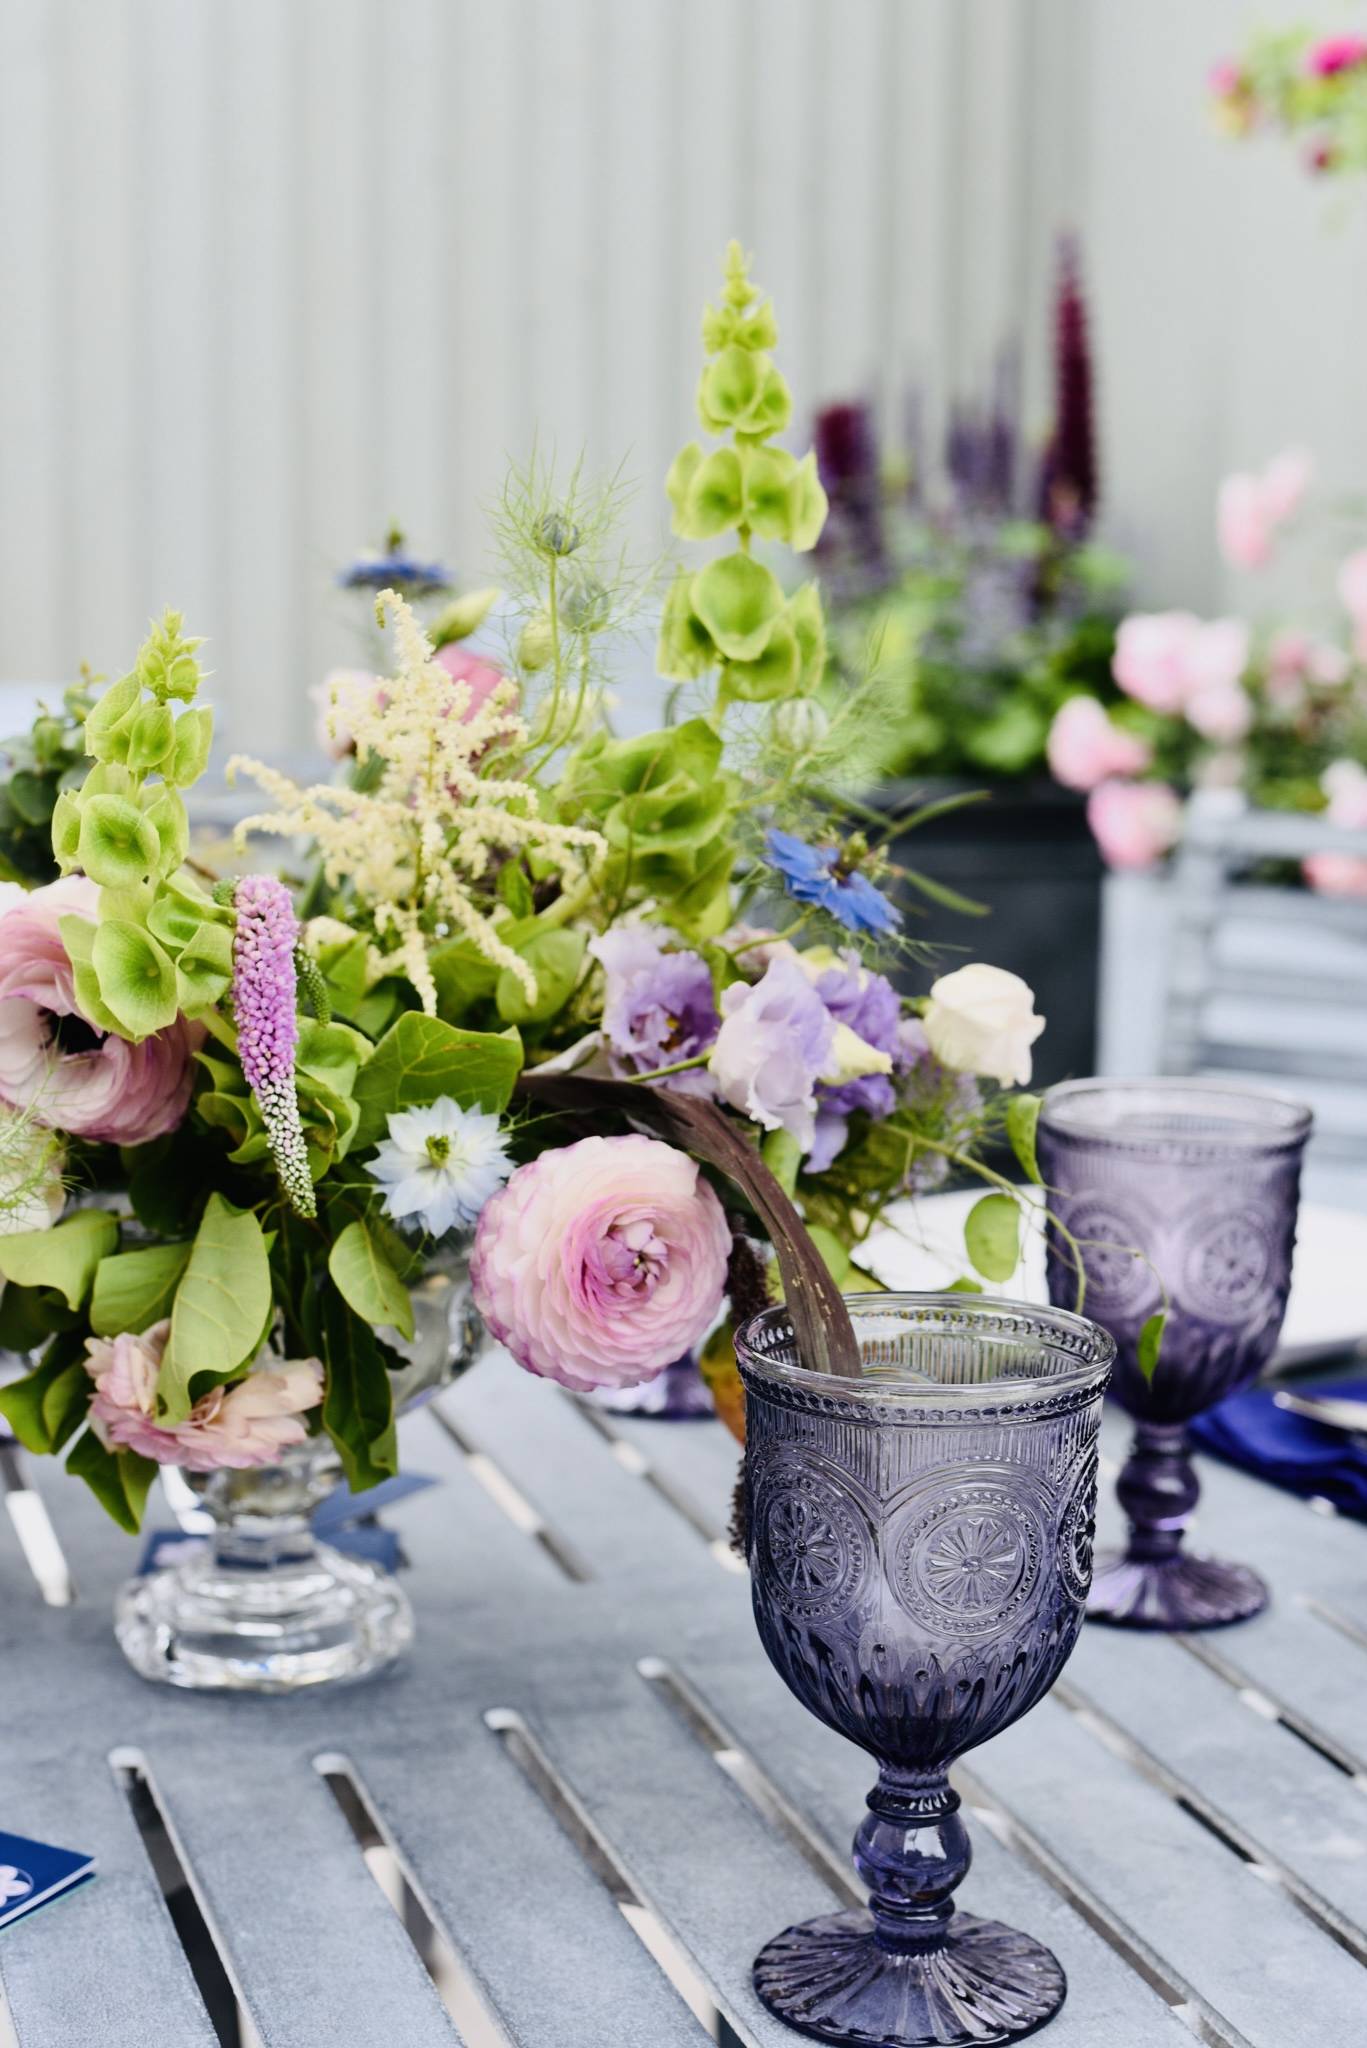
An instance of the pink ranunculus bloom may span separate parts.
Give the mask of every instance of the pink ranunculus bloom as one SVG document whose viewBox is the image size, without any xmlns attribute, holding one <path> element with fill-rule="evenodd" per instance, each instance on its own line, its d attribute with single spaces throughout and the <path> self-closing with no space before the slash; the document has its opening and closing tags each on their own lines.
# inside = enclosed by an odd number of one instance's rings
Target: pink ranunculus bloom
<svg viewBox="0 0 1367 2048">
<path fill-rule="evenodd" d="M 1355 33 L 1343 33 L 1322 39 L 1310 49 L 1306 57 L 1306 69 L 1309 75 L 1322 78 L 1329 77 L 1367 61 L 1367 38 Z"/>
<path fill-rule="evenodd" d="M 87 1368 L 97 1388 L 90 1409 L 92 1428 L 108 1449 L 126 1448 L 157 1462 L 202 1472 L 226 1467 L 243 1468 L 275 1463 L 285 1449 L 304 1440 L 308 1431 L 299 1416 L 320 1404 L 323 1391 L 323 1369 L 316 1359 L 260 1364 L 242 1380 L 213 1389 L 194 1404 L 187 1420 L 169 1427 L 154 1422 L 156 1380 L 171 1327 L 167 1318 L 141 1332 L 86 1340 Z"/>
<path fill-rule="evenodd" d="M 1117 727 L 1097 699 L 1080 694 L 1065 701 L 1052 722 L 1047 741 L 1047 759 L 1054 778 L 1069 789 L 1088 792 L 1105 779 L 1137 775 L 1150 765 L 1152 751 L 1146 741 Z"/>
<path fill-rule="evenodd" d="M 1158 712 L 1180 713 L 1190 687 L 1190 657 L 1193 637 L 1200 629 L 1200 621 L 1190 612 L 1173 612 L 1152 614 L 1133 614 L 1123 620 L 1118 628 L 1112 666 L 1115 682 L 1129 695 Z"/>
<path fill-rule="evenodd" d="M 578 1391 L 630 1387 L 651 1378 L 700 1343 L 718 1312 L 725 1284 L 730 1237 L 720 1203 L 690 1157 L 652 1138 L 629 1135 L 587 1138 L 521 1166 L 481 1213 L 470 1266 L 476 1302 L 492 1334 L 524 1368 Z"/>
<path fill-rule="evenodd" d="M 449 643 L 437 652 L 436 661 L 454 680 L 468 685 L 470 696 L 463 716 L 467 721 L 481 710 L 498 687 L 509 680 L 504 671 L 492 663 L 476 655 L 460 643 Z"/>
<path fill-rule="evenodd" d="M 1248 693 L 1237 683 L 1230 684 L 1217 681 L 1194 691 L 1186 706 L 1187 721 L 1201 736 L 1218 744 L 1234 744 L 1246 736 L 1253 722 L 1253 705 Z"/>
<path fill-rule="evenodd" d="M 1249 661 L 1250 637 L 1248 628 L 1241 620 L 1221 619 L 1199 624 L 1189 638 L 1186 659 L 1187 702 L 1201 693 L 1234 691 L 1238 689 Z"/>
<path fill-rule="evenodd" d="M 1165 783 L 1112 781 L 1100 785 L 1088 798 L 1087 819 L 1106 863 L 1116 868 L 1141 869 L 1152 865 L 1175 844 L 1181 829 L 1181 804 L 1174 790 Z"/>
<path fill-rule="evenodd" d="M 203 1038 L 203 1026 L 178 1018 L 174 1024 L 136 1044 L 100 1030 L 84 1017 L 75 999 L 73 971 L 61 937 L 59 920 L 68 914 L 94 920 L 100 891 L 89 879 L 75 875 L 26 893 L 14 885 L 0 884 L 0 1100 L 31 1110 L 38 1122 L 79 1137 L 126 1145 L 140 1144 L 176 1128 L 186 1112 L 193 1081 L 192 1054 Z"/>
</svg>

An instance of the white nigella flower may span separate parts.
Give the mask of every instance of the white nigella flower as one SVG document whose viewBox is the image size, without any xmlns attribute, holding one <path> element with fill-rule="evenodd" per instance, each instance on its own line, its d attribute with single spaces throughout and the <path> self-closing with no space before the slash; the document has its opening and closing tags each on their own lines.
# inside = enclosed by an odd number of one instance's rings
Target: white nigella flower
<svg viewBox="0 0 1367 2048">
<path fill-rule="evenodd" d="M 391 1113 L 388 1119 L 389 1138 L 381 1142 L 368 1170 L 385 1187 L 383 1209 L 396 1222 L 416 1225 L 436 1238 L 457 1227 L 470 1228 L 485 1204 L 508 1177 L 512 1165 L 501 1140 L 498 1115 L 462 1107 L 449 1097 L 442 1097 L 429 1106 Z"/>
</svg>

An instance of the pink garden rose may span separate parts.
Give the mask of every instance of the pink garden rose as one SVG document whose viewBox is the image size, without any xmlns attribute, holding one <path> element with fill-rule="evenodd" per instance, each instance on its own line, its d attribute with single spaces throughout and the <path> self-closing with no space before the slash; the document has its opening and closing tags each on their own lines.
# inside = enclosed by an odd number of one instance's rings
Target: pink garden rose
<svg viewBox="0 0 1367 2048">
<path fill-rule="evenodd" d="M 1108 781 L 1092 792 L 1087 805 L 1088 822 L 1105 860 L 1113 867 L 1139 869 L 1152 865 L 1177 842 L 1181 825 L 1181 804 L 1175 792 L 1165 783 Z"/>
<path fill-rule="evenodd" d="M 86 1339 L 87 1368 L 97 1387 L 90 1411 L 92 1428 L 107 1449 L 126 1448 L 154 1461 L 200 1472 L 274 1464 L 285 1449 L 304 1440 L 308 1432 L 299 1415 L 319 1404 L 323 1393 L 323 1369 L 316 1359 L 260 1364 L 242 1380 L 210 1391 L 195 1403 L 187 1420 L 168 1428 L 153 1422 L 156 1381 L 171 1325 L 166 1318 L 142 1333 Z"/>
<path fill-rule="evenodd" d="M 1299 508 L 1311 479 L 1313 464 L 1309 453 L 1295 447 L 1281 452 L 1260 473 L 1236 473 L 1223 480 L 1217 503 L 1217 533 L 1221 552 L 1229 565 L 1247 570 L 1263 567 L 1270 560 L 1277 531 Z"/>
<path fill-rule="evenodd" d="M 1367 38 L 1355 33 L 1343 33 L 1322 39 L 1309 50 L 1306 59 L 1306 70 L 1312 77 L 1327 78 L 1367 61 Z"/>
<path fill-rule="evenodd" d="M 203 1027 L 181 1020 L 135 1045 L 98 1029 L 83 1016 L 75 999 L 72 969 L 60 934 L 59 919 L 68 914 L 94 920 L 100 892 L 86 877 L 68 877 L 27 893 L 13 884 L 0 884 L 0 1099 L 18 1107 L 30 1107 L 39 1122 L 80 1137 L 127 1145 L 144 1143 L 177 1127 L 186 1112 L 193 1081 L 192 1054 L 203 1038 Z"/>
<path fill-rule="evenodd" d="M 1132 615 L 1120 622 L 1111 668 L 1115 681 L 1129 696 L 1161 713 L 1175 714 L 1181 710 L 1189 690 L 1188 660 L 1193 634 L 1201 624 L 1193 614 L 1182 612 Z"/>
<path fill-rule="evenodd" d="M 1325 815 L 1330 822 L 1346 830 L 1367 831 L 1367 769 L 1354 760 L 1342 759 L 1330 764 L 1321 777 L 1321 785 L 1328 800 Z M 1367 897 L 1367 858 L 1335 852 L 1323 852 L 1307 857 L 1302 866 L 1308 884 L 1320 893 L 1343 896 Z"/>
<path fill-rule="evenodd" d="M 1119 728 L 1096 699 L 1080 694 L 1065 701 L 1052 722 L 1047 741 L 1047 757 L 1052 774 L 1064 787 L 1088 792 L 1110 777 L 1138 775 L 1150 764 L 1151 750 L 1144 740 Z"/>
<path fill-rule="evenodd" d="M 524 1368 L 578 1391 L 631 1387 L 649 1379 L 699 1344 L 717 1315 L 724 1289 L 731 1241 L 720 1203 L 690 1157 L 643 1135 L 587 1138 L 521 1166 L 481 1213 L 471 1264 L 474 1298 L 491 1332 Z"/>
</svg>

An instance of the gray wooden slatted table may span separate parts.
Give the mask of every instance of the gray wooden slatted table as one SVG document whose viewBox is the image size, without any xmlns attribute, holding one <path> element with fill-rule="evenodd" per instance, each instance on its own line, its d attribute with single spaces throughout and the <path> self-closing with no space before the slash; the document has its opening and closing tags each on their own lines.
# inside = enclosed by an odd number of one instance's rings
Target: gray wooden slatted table
<svg viewBox="0 0 1367 2048">
<path fill-rule="evenodd" d="M 135 1551 L 44 1461 L 29 1461 L 75 1581 L 72 1605 L 44 1604 L 9 1517 L 0 1522 L 0 1822 L 98 1854 L 97 1882 L 0 1933 L 0 1981 L 19 2048 L 192 2048 L 226 2039 L 278 2048 L 486 2048 L 683 2048 L 712 2039 L 781 2048 L 795 2039 L 762 2011 L 748 1983 L 754 1950 L 783 1925 L 852 1897 L 848 1846 L 873 1769 L 788 1697 L 757 1646 L 744 1579 L 722 1541 L 737 1452 L 718 1424 L 659 1425 L 593 1412 L 494 1356 L 407 1428 L 407 1462 L 443 1482 L 395 1508 L 420 1634 L 406 1666 L 353 1691 L 257 1701 L 183 1696 L 143 1684 L 125 1668 L 109 1633 L 110 1600 Z M 1271 1612 L 1236 1631 L 1178 1641 L 1087 1630 L 1055 1693 L 961 1770 L 976 1849 L 963 1903 L 1030 1929 L 1057 1949 L 1071 1984 L 1050 2048 L 1170 2048 L 1196 2038 L 1243 2048 L 1342 2048 L 1367 2039 L 1367 1532 L 1207 1462 L 1199 1537 L 1262 1568 L 1276 1591 Z M 1114 1417 L 1103 1438 L 1112 1470 L 1126 1434 Z"/>
</svg>

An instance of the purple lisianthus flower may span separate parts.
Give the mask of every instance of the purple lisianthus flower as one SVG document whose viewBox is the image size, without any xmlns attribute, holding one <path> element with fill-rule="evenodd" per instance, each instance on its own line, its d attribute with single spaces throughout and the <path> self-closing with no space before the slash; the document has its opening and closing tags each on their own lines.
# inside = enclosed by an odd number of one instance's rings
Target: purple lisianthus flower
<svg viewBox="0 0 1367 2048">
<path fill-rule="evenodd" d="M 708 1064 L 721 1096 L 730 1105 L 768 1130 L 785 1129 L 809 1152 L 816 1130 L 816 1087 L 835 1038 L 836 1022 L 815 988 L 793 958 L 775 958 L 758 984 L 735 983 L 722 994 L 723 1020 Z"/>
<path fill-rule="evenodd" d="M 638 924 L 609 932 L 590 942 L 589 952 L 603 965 L 607 981 L 602 1027 L 618 1068 L 642 1074 L 706 1052 L 715 1041 L 720 1024 L 709 967 L 697 953 L 685 950 L 667 951 L 664 942 L 674 934 Z M 704 1068 L 670 1076 L 665 1084 L 683 1092 L 711 1094 L 713 1081 Z"/>
<path fill-rule="evenodd" d="M 838 964 L 819 973 L 813 985 L 836 1023 L 848 1025 L 868 1045 L 898 1061 L 902 1005 L 887 977 L 862 969 L 854 953 L 846 952 Z M 858 1110 L 882 1119 L 897 1107 L 897 1093 L 891 1076 L 872 1074 L 820 1089 L 815 1141 L 805 1163 L 809 1173 L 823 1172 L 842 1151 L 848 1135 L 848 1117 Z"/>
<path fill-rule="evenodd" d="M 895 906 L 858 871 L 839 868 L 839 849 L 832 846 L 818 848 L 774 827 L 765 834 L 767 855 L 783 879 L 787 893 L 797 901 L 822 908 L 850 930 L 880 936 L 898 930 L 902 919 Z"/>
</svg>

